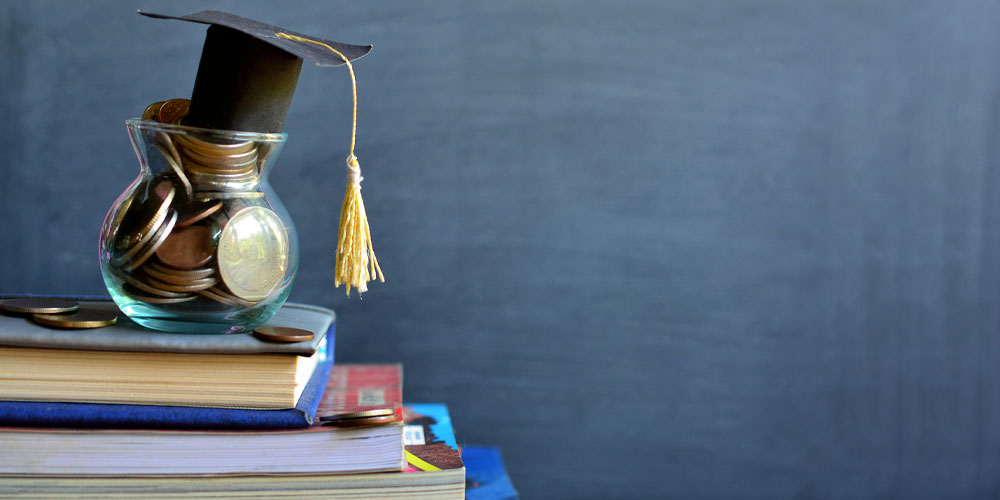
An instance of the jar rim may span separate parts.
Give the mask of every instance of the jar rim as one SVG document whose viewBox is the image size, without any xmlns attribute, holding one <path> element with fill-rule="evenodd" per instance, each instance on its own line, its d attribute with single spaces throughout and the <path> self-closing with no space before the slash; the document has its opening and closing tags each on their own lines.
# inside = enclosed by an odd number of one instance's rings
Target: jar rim
<svg viewBox="0 0 1000 500">
<path fill-rule="evenodd" d="M 125 120 L 126 126 L 147 130 L 161 131 L 167 133 L 196 133 L 202 135 L 207 135 L 225 139 L 251 141 L 258 142 L 286 142 L 288 134 L 284 132 L 272 133 L 212 129 L 175 124 L 171 124 L 163 123 L 151 120 L 143 120 L 139 118 L 134 118 Z"/>
</svg>

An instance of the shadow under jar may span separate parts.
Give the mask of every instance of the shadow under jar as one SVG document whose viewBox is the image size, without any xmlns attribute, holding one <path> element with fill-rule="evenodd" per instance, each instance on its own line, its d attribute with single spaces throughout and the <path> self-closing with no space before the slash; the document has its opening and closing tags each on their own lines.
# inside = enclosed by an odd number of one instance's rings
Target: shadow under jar
<svg viewBox="0 0 1000 500">
<path fill-rule="evenodd" d="M 286 140 L 287 134 L 212 130 L 136 119 L 125 122 L 140 164 L 140 175 L 113 204 L 105 219 L 100 236 L 100 262 L 106 287 L 118 307 L 135 322 L 152 329 L 183 333 L 236 333 L 249 331 L 270 319 L 287 299 L 298 266 L 298 242 L 292 219 L 268 183 L 268 173 Z"/>
</svg>

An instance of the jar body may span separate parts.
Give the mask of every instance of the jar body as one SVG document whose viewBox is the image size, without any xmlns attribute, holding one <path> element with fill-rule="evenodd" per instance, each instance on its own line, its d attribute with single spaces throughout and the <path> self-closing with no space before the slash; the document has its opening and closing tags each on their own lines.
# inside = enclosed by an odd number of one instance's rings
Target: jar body
<svg viewBox="0 0 1000 500">
<path fill-rule="evenodd" d="M 268 183 L 268 174 L 288 135 L 203 129 L 141 120 L 127 120 L 126 125 L 140 164 L 140 174 L 109 210 L 102 227 L 99 245 L 101 270 L 108 292 L 121 310 L 137 323 L 152 329 L 184 333 L 235 333 L 249 331 L 271 318 L 288 297 L 298 265 L 298 239 L 290 216 Z"/>
</svg>

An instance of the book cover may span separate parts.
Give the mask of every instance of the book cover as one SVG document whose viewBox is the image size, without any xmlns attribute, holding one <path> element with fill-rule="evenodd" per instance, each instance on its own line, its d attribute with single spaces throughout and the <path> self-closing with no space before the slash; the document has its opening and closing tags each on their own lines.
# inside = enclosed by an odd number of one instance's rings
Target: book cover
<svg viewBox="0 0 1000 500">
<path fill-rule="evenodd" d="M 335 322 L 336 316 L 333 310 L 316 306 L 286 302 L 265 325 L 301 328 L 317 334 L 312 341 L 283 344 L 262 341 L 249 334 L 205 335 L 163 332 L 147 329 L 135 323 L 119 312 L 117 325 L 84 331 L 57 329 L 39 325 L 23 317 L 0 314 L 0 345 L 6 346 L 90 350 L 138 352 L 225 354 L 246 354 L 265 353 L 311 355 L 317 351 L 320 341 Z M 10 295 L 2 295 L 0 302 L 7 299 L 33 297 L 63 298 L 77 301 L 82 308 L 110 311 L 118 311 L 117 307 L 111 300 L 91 297 Z"/>
<path fill-rule="evenodd" d="M 462 469 L 464 465 L 456 441 L 449 411 L 445 404 L 437 403 L 408 403 L 403 409 L 405 422 L 404 433 L 405 454 L 408 466 L 404 472 L 429 472 L 453 469 Z"/>
</svg>

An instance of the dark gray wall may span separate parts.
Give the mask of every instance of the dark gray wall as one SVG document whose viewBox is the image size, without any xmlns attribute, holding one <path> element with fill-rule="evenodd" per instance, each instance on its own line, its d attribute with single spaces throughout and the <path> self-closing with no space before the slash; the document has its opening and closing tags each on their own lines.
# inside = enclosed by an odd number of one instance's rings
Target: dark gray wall
<svg viewBox="0 0 1000 500">
<path fill-rule="evenodd" d="M 190 94 L 205 28 L 136 16 L 135 7 L 178 15 L 211 7 L 347 42 L 374 43 L 375 51 L 357 64 L 360 92 L 359 154 L 376 249 L 388 280 L 357 301 L 332 288 L 332 260 L 349 126 L 349 85 L 344 69 L 305 68 L 286 128 L 291 137 L 272 179 L 296 220 L 303 244 L 302 264 L 293 299 L 333 307 L 340 313 L 338 361 L 404 361 L 409 401 L 445 401 L 451 406 L 460 442 L 502 445 L 513 480 L 526 498 L 985 498 L 1000 495 L 1000 336 L 1000 178 L 997 171 L 1000 7 L 996 2 L 798 1 L 749 2 L 325 2 L 3 3 L 0 151 L 0 288 L 3 292 L 102 293 L 95 246 L 103 214 L 138 171 L 122 123 L 152 101 Z"/>
</svg>

